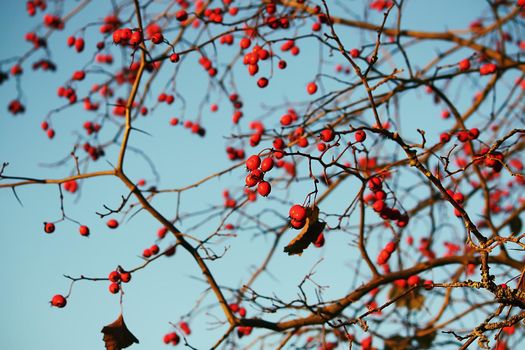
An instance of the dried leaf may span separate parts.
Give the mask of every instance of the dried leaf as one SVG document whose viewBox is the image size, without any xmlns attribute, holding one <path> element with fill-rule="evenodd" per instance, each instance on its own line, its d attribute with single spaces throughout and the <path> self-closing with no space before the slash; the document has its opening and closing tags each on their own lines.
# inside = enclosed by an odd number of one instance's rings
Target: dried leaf
<svg viewBox="0 0 525 350">
<path fill-rule="evenodd" d="M 512 234 L 518 234 L 521 232 L 522 228 L 522 222 L 519 216 L 517 216 L 513 218 L 509 223 L 510 230 Z"/>
<path fill-rule="evenodd" d="M 317 206 L 307 208 L 307 217 L 305 225 L 299 234 L 284 248 L 284 252 L 288 253 L 288 255 L 301 254 L 311 243 L 315 242 L 320 233 L 324 230 L 326 223 L 318 221 L 319 209 Z"/>
<path fill-rule="evenodd" d="M 402 297 L 395 302 L 395 305 L 399 307 L 405 307 L 411 310 L 419 310 L 423 307 L 425 299 L 424 295 L 420 294 L 417 290 L 415 290 Z M 390 299 L 394 299 L 398 297 L 405 292 L 405 289 L 400 288 L 395 286 L 390 290 L 388 295 Z"/>
<path fill-rule="evenodd" d="M 120 316 L 112 323 L 104 327 L 101 332 L 104 333 L 103 340 L 105 342 L 105 346 L 107 350 L 120 350 L 124 348 L 128 347 L 134 343 L 139 343 L 139 340 L 130 332 L 125 323 L 121 313 Z"/>
</svg>

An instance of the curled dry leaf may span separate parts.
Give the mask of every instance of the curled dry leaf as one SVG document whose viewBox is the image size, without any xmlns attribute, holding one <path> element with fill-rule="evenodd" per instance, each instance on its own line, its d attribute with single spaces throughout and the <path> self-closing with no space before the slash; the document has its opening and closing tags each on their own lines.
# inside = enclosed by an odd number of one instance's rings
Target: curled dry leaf
<svg viewBox="0 0 525 350">
<path fill-rule="evenodd" d="M 313 207 L 307 207 L 307 216 L 305 225 L 299 234 L 284 248 L 284 252 L 288 253 L 288 255 L 294 255 L 296 254 L 301 255 L 304 250 L 312 243 L 315 242 L 320 233 L 324 230 L 326 223 L 318 221 L 319 209 L 315 204 Z"/>
<path fill-rule="evenodd" d="M 107 350 L 120 350 L 128 347 L 134 343 L 139 343 L 139 340 L 130 332 L 125 323 L 121 313 L 120 316 L 112 323 L 104 327 L 101 332 L 104 334 L 103 339 L 105 346 Z"/>
</svg>

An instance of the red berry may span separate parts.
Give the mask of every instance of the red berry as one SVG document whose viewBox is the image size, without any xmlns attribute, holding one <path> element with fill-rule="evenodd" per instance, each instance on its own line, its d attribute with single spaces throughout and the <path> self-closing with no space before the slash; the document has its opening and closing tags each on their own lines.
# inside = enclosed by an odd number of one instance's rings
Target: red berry
<svg viewBox="0 0 525 350">
<path fill-rule="evenodd" d="M 293 219 L 291 219 L 290 224 L 294 229 L 299 229 L 303 228 L 306 222 L 304 221 L 300 221 Z"/>
<path fill-rule="evenodd" d="M 58 308 L 62 308 L 66 306 L 67 302 L 66 298 L 63 296 L 59 294 L 53 296 L 51 302 L 50 300 L 51 305 Z"/>
<path fill-rule="evenodd" d="M 470 63 L 469 59 L 463 59 L 458 63 L 458 67 L 460 71 L 466 71 L 470 69 Z"/>
<path fill-rule="evenodd" d="M 110 293 L 115 294 L 119 292 L 120 291 L 120 287 L 118 283 L 112 283 L 109 285 L 109 289 Z"/>
<path fill-rule="evenodd" d="M 272 159 L 274 158 L 268 157 L 264 159 L 261 164 L 261 169 L 263 172 L 267 172 L 271 170 L 272 169 L 274 165 L 274 160 Z"/>
<path fill-rule="evenodd" d="M 326 142 L 330 142 L 335 139 L 335 134 L 333 130 L 329 128 L 325 128 L 327 129 L 322 130 L 320 134 L 320 137 L 322 141 Z"/>
<path fill-rule="evenodd" d="M 191 334 L 191 330 L 187 322 L 183 321 L 182 320 L 179 324 L 179 326 L 183 332 L 187 335 L 189 335 Z"/>
<path fill-rule="evenodd" d="M 49 223 L 45 222 L 44 225 L 44 231 L 49 234 L 54 232 L 55 230 L 55 225 L 53 223 Z"/>
<path fill-rule="evenodd" d="M 175 53 L 174 53 L 170 55 L 170 61 L 174 63 L 175 63 L 179 62 L 180 58 L 179 54 Z"/>
<path fill-rule="evenodd" d="M 151 36 L 151 41 L 155 44 L 159 44 L 163 42 L 164 38 L 162 34 L 163 33 L 156 33 Z"/>
<path fill-rule="evenodd" d="M 117 271 L 111 271 L 108 277 L 108 279 L 112 282 L 116 282 L 120 281 L 120 277 L 121 277 L 119 272 Z"/>
<path fill-rule="evenodd" d="M 142 257 L 148 258 L 152 256 L 152 253 L 150 249 L 144 249 L 142 255 L 144 256 Z"/>
<path fill-rule="evenodd" d="M 251 41 L 250 39 L 245 37 L 246 38 L 242 38 L 240 42 L 240 48 L 244 50 L 245 49 L 249 48 L 251 45 Z"/>
<path fill-rule="evenodd" d="M 264 197 L 268 196 L 270 194 L 271 190 L 271 186 L 269 182 L 265 181 L 261 181 L 258 185 L 257 190 L 260 195 Z"/>
<path fill-rule="evenodd" d="M 127 272 L 123 272 L 120 274 L 120 278 L 123 283 L 128 283 L 131 279 L 131 273 Z"/>
<path fill-rule="evenodd" d="M 290 218 L 297 221 L 304 221 L 306 220 L 307 210 L 303 206 L 296 204 L 290 208 L 289 213 Z"/>
<path fill-rule="evenodd" d="M 318 248 L 324 246 L 325 241 L 324 234 L 321 232 L 318 236 L 315 242 L 314 241 L 314 246 Z"/>
<path fill-rule="evenodd" d="M 178 21 L 184 21 L 188 19 L 188 13 L 184 10 L 180 10 L 176 12 L 175 16 Z"/>
<path fill-rule="evenodd" d="M 308 93 L 308 94 L 312 95 L 316 93 L 318 88 L 316 84 L 317 83 L 311 82 L 309 83 L 308 83 L 306 88 Z"/>
<path fill-rule="evenodd" d="M 119 225 L 118 221 L 114 219 L 111 219 L 106 222 L 108 223 L 106 223 L 109 228 L 114 229 L 118 227 Z"/>
<path fill-rule="evenodd" d="M 246 167 L 247 169 L 252 171 L 256 169 L 260 166 L 261 162 L 261 160 L 259 156 L 257 155 L 251 155 L 246 161 Z"/>
<path fill-rule="evenodd" d="M 257 85 L 260 87 L 258 88 L 265 88 L 268 84 L 268 79 L 263 77 L 262 77 L 257 81 Z"/>
<path fill-rule="evenodd" d="M 155 255 L 159 253 L 159 249 L 158 245 L 154 244 L 155 245 L 152 245 L 149 249 L 152 255 Z"/>
<path fill-rule="evenodd" d="M 364 130 L 358 130 L 354 135 L 356 142 L 360 142 L 360 143 L 366 140 L 366 134 Z"/>
<path fill-rule="evenodd" d="M 411 286 L 417 286 L 420 282 L 420 277 L 416 275 L 412 275 L 414 276 L 410 276 L 407 280 L 408 285 Z"/>
<path fill-rule="evenodd" d="M 90 232 L 89 228 L 87 227 L 89 226 L 82 225 L 79 229 L 79 233 L 83 236 L 89 236 Z"/>
</svg>

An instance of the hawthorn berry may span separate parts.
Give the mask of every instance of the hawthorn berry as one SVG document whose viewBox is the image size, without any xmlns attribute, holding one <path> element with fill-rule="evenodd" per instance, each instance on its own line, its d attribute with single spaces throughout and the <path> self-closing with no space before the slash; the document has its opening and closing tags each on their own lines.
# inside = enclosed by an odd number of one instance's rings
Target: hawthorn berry
<svg viewBox="0 0 525 350">
<path fill-rule="evenodd" d="M 174 53 L 170 55 L 170 61 L 174 63 L 175 63 L 179 62 L 180 58 L 179 54 L 175 53 Z"/>
<path fill-rule="evenodd" d="M 128 283 L 131 279 L 131 273 L 129 272 L 123 272 L 121 273 L 120 274 L 120 278 L 121 282 L 126 283 Z"/>
<path fill-rule="evenodd" d="M 310 82 L 309 84 L 308 82 L 306 89 L 308 94 L 312 95 L 316 93 L 318 88 L 315 82 Z"/>
<path fill-rule="evenodd" d="M 119 225 L 118 221 L 114 219 L 109 219 L 111 220 L 108 220 L 106 224 L 107 224 L 108 227 L 112 229 L 116 229 Z"/>
<path fill-rule="evenodd" d="M 264 158 L 261 163 L 261 169 L 263 172 L 267 172 L 271 170 L 272 169 L 274 165 L 274 161 L 273 158 L 270 157 Z"/>
<path fill-rule="evenodd" d="M 81 225 L 79 229 L 80 236 L 81 235 L 86 237 L 89 236 L 90 232 L 89 227 L 85 225 Z"/>
<path fill-rule="evenodd" d="M 330 142 L 334 140 L 335 136 L 335 134 L 333 130 L 329 128 L 325 128 L 325 129 L 321 131 L 320 136 L 321 140 L 325 142 Z"/>
<path fill-rule="evenodd" d="M 53 233 L 55 230 L 55 225 L 52 223 L 50 223 L 44 222 L 44 231 L 49 234 Z"/>
<path fill-rule="evenodd" d="M 151 41 L 155 44 L 159 44 L 163 42 L 164 38 L 162 34 L 162 33 L 159 32 L 154 34 L 151 37 Z"/>
<path fill-rule="evenodd" d="M 163 341 L 165 344 L 178 345 L 178 344 L 180 341 L 180 337 L 175 332 L 171 332 L 171 333 L 166 334 L 163 339 Z"/>
<path fill-rule="evenodd" d="M 109 285 L 109 289 L 110 293 L 115 294 L 117 294 L 120 290 L 120 286 L 119 284 L 114 282 Z"/>
<path fill-rule="evenodd" d="M 295 204 L 290 208 L 289 213 L 289 217 L 294 220 L 299 221 L 305 221 L 306 219 L 307 212 L 306 208 L 301 205 L 297 204 Z"/>
<path fill-rule="evenodd" d="M 417 286 L 420 282 L 421 281 L 420 277 L 416 275 L 411 275 L 407 280 L 408 285 L 411 286 Z"/>
<path fill-rule="evenodd" d="M 178 21 L 184 21 L 188 19 L 188 13 L 184 10 L 180 10 L 176 12 L 175 17 Z"/>
<path fill-rule="evenodd" d="M 470 69 L 471 65 L 469 59 L 463 59 L 458 63 L 458 67 L 460 71 L 466 71 Z"/>
<path fill-rule="evenodd" d="M 189 335 L 191 334 L 191 330 L 187 322 L 183 321 L 182 320 L 179 324 L 179 326 L 184 334 Z"/>
<path fill-rule="evenodd" d="M 360 143 L 365 141 L 366 139 L 366 134 L 364 130 L 358 130 L 354 135 L 355 140 Z"/>
<path fill-rule="evenodd" d="M 53 296 L 51 302 L 50 300 L 51 305 L 58 308 L 62 308 L 66 306 L 67 302 L 67 299 L 63 296 L 60 294 L 58 294 Z"/>
<path fill-rule="evenodd" d="M 257 82 L 257 84 L 259 88 L 263 88 L 267 87 L 268 83 L 268 79 L 264 77 L 261 77 Z"/>
<path fill-rule="evenodd" d="M 115 283 L 119 282 L 121 277 L 119 272 L 117 271 L 111 271 L 108 276 L 108 278 L 111 282 L 115 282 Z"/>
<path fill-rule="evenodd" d="M 264 197 L 268 196 L 270 194 L 271 190 L 271 186 L 269 182 L 265 181 L 261 181 L 258 185 L 257 190 L 260 195 Z"/>
<path fill-rule="evenodd" d="M 246 168 L 251 171 L 252 171 L 258 168 L 261 164 L 261 160 L 259 156 L 257 155 L 251 155 L 246 161 Z"/>
</svg>

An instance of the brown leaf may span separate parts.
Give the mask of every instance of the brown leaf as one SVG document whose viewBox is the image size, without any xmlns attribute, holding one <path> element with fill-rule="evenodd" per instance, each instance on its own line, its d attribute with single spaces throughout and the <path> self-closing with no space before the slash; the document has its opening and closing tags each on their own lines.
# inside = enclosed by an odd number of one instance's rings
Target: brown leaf
<svg viewBox="0 0 525 350">
<path fill-rule="evenodd" d="M 284 252 L 288 253 L 288 255 L 301 254 L 311 243 L 315 242 L 320 233 L 324 230 L 326 223 L 318 221 L 319 208 L 316 205 L 312 208 L 307 208 L 307 217 L 305 225 L 300 233 L 284 248 Z"/>
<path fill-rule="evenodd" d="M 107 350 L 120 350 L 124 348 L 128 347 L 134 343 L 139 343 L 139 340 L 130 332 L 125 323 L 121 313 L 120 316 L 112 323 L 104 327 L 101 332 L 104 333 L 103 340 L 105 342 L 105 346 Z"/>
</svg>

